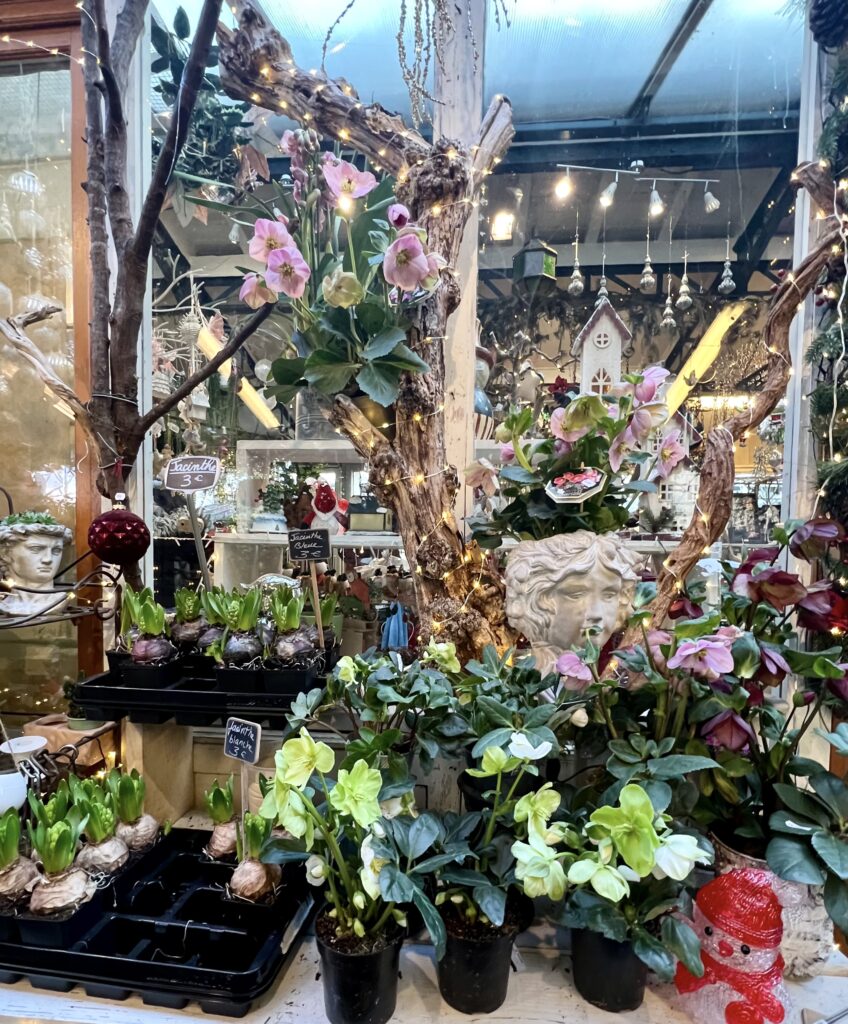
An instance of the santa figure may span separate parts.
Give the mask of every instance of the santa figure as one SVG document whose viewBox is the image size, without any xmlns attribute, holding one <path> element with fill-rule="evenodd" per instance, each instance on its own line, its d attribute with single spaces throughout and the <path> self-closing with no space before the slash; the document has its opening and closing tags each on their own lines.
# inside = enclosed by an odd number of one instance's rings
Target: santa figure
<svg viewBox="0 0 848 1024">
<path fill-rule="evenodd" d="M 695 977 L 682 963 L 678 964 L 674 983 L 683 998 L 683 1008 L 699 1024 L 782 1024 L 787 1018 L 789 998 L 783 982 L 783 960 L 780 954 L 782 931 L 781 906 L 771 886 L 769 873 L 754 869 L 735 869 L 719 876 L 700 890 L 695 901 L 693 927 L 701 943 L 701 958 L 704 968 L 703 978 Z"/>
<path fill-rule="evenodd" d="M 339 499 L 334 491 L 323 478 L 307 480 L 312 492 L 311 510 L 304 518 L 305 525 L 313 529 L 325 529 L 332 535 L 338 535 L 344 533 L 347 527 L 348 520 L 345 514 L 349 503 L 344 499 Z"/>
</svg>

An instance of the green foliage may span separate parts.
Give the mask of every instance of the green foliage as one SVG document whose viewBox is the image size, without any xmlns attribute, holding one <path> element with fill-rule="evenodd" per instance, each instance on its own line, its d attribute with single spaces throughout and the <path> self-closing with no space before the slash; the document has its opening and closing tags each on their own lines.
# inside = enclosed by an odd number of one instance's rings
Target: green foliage
<svg viewBox="0 0 848 1024">
<path fill-rule="evenodd" d="M 45 802 L 41 801 L 32 792 L 28 792 L 28 801 L 33 815 L 36 820 L 47 827 L 65 819 L 71 805 L 71 792 L 67 781 L 61 780 L 54 794 Z"/>
<path fill-rule="evenodd" d="M 141 817 L 144 807 L 145 784 L 143 779 L 135 768 L 128 774 L 114 767 L 107 777 L 107 785 L 112 798 L 114 808 L 120 821 L 126 824 L 133 824 Z"/>
<path fill-rule="evenodd" d="M 210 624 L 224 625 L 229 631 L 240 632 L 251 632 L 255 630 L 260 616 L 262 603 L 262 592 L 258 589 L 252 589 L 242 593 L 236 590 L 229 594 L 222 590 L 215 589 L 204 592 L 201 599 L 207 620 Z"/>
<path fill-rule="evenodd" d="M 26 511 L 19 513 L 11 513 L 0 520 L 0 526 L 29 525 L 48 525 L 52 526 L 59 525 L 56 519 L 47 512 Z"/>
<path fill-rule="evenodd" d="M 19 847 L 21 831 L 21 825 L 19 813 L 16 808 L 9 808 L 0 818 L 0 871 L 4 870 L 17 861 L 19 854 Z"/>
<path fill-rule="evenodd" d="M 86 820 L 76 808 L 72 808 L 64 819 L 49 825 L 43 820 L 39 820 L 35 828 L 28 822 L 28 830 L 31 843 L 35 852 L 42 862 L 45 874 L 49 876 L 59 875 L 70 868 L 74 860 L 79 839 L 86 825 Z"/>
<path fill-rule="evenodd" d="M 175 593 L 176 622 L 185 623 L 192 622 L 200 616 L 202 608 L 200 595 L 196 590 L 189 588 L 180 588 Z"/>
<path fill-rule="evenodd" d="M 231 774 L 224 787 L 220 786 L 217 778 L 213 783 L 204 793 L 204 802 L 210 816 L 215 824 L 223 824 L 231 821 L 234 816 L 233 775 Z"/>
<path fill-rule="evenodd" d="M 273 824 L 271 820 L 260 815 L 246 812 L 244 816 L 243 827 L 243 838 L 241 829 L 237 829 L 237 855 L 239 860 L 248 859 L 259 860 L 272 831 Z"/>
<path fill-rule="evenodd" d="M 302 614 L 306 600 L 304 594 L 295 594 L 289 587 L 277 587 L 272 594 L 269 605 L 269 611 L 277 632 L 284 633 L 296 630 L 300 627 Z"/>
</svg>

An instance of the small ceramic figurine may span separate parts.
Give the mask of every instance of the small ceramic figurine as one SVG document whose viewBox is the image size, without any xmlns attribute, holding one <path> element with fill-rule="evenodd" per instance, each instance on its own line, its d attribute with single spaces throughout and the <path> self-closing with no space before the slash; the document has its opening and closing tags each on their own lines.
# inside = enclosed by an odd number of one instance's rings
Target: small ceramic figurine
<svg viewBox="0 0 848 1024">
<path fill-rule="evenodd" d="M 332 535 L 337 535 L 345 532 L 347 524 L 347 518 L 345 514 L 348 504 L 346 500 L 337 498 L 336 493 L 325 480 L 320 478 L 309 482 L 313 493 L 311 504 L 312 512 L 304 518 L 307 524 L 311 529 L 325 529 Z"/>
<path fill-rule="evenodd" d="M 523 541 L 510 551 L 506 572 L 506 614 L 511 625 L 522 632 L 530 643 L 537 667 L 543 673 L 553 672 L 559 655 L 585 642 L 586 630 L 594 628 L 593 642 L 601 648 L 622 625 L 630 610 L 638 578 L 636 570 L 643 557 L 623 547 L 615 534 L 599 535 L 583 530 L 536 541 Z"/>
<path fill-rule="evenodd" d="M 11 589 L 9 593 L 0 597 L 0 615 L 21 617 L 60 612 L 67 602 L 67 597 L 55 590 L 53 581 L 58 572 L 65 546 L 73 540 L 71 531 L 47 514 L 24 513 L 23 516 L 11 515 L 0 521 L 0 575 Z"/>
<path fill-rule="evenodd" d="M 675 985 L 682 998 L 682 1006 L 697 1024 L 781 1024 L 787 1019 L 790 1002 L 783 980 L 784 963 L 779 951 L 783 929 L 780 903 L 771 886 L 769 873 L 755 869 L 733 869 L 719 876 L 702 888 L 696 896 L 693 927 L 701 943 L 701 959 L 704 966 L 704 977 L 696 978 L 681 962 L 676 970 Z"/>
</svg>

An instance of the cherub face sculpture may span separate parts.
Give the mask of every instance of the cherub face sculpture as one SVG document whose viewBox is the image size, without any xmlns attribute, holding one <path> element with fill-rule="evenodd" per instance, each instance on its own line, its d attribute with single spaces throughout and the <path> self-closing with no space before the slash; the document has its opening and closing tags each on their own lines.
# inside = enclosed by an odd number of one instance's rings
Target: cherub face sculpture
<svg viewBox="0 0 848 1024">
<path fill-rule="evenodd" d="M 638 576 L 636 570 L 642 557 L 624 548 L 615 535 L 596 535 L 586 530 L 542 540 L 519 543 L 510 553 L 506 571 L 506 612 L 510 624 L 521 631 L 530 643 L 540 672 L 552 672 L 559 654 L 584 642 L 587 630 L 594 629 L 593 642 L 602 646 L 621 627 L 630 610 Z"/>
<path fill-rule="evenodd" d="M 53 581 L 58 571 L 66 544 L 72 539 L 71 531 L 60 524 L 30 523 L 16 523 L 0 526 L 0 576 L 12 585 L 12 591 L 0 601 L 0 615 L 26 616 L 60 610 L 64 602 L 53 590 Z M 51 592 L 43 595 L 29 591 Z"/>
</svg>

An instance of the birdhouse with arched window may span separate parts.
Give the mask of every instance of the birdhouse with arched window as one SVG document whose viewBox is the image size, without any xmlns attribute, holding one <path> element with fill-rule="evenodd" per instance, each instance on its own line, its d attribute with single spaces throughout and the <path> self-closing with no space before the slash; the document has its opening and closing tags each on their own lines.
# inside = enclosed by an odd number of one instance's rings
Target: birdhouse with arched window
<svg viewBox="0 0 848 1024">
<path fill-rule="evenodd" d="M 600 297 L 590 318 L 574 340 L 572 347 L 572 355 L 581 359 L 581 393 L 605 394 L 621 379 L 622 365 L 622 352 L 632 341 L 631 333 L 605 294 Z"/>
</svg>

